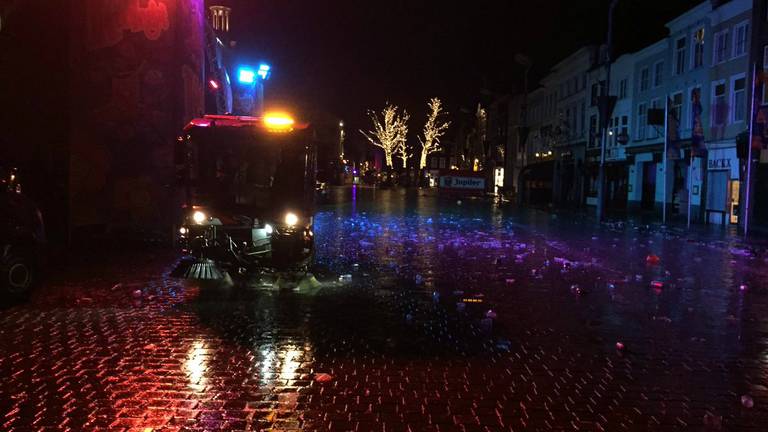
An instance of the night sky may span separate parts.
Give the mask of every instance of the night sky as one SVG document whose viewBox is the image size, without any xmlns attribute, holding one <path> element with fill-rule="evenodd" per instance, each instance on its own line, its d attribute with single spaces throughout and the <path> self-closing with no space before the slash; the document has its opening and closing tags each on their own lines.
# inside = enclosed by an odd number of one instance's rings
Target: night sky
<svg viewBox="0 0 768 432">
<path fill-rule="evenodd" d="M 267 85 L 266 98 L 284 105 L 322 111 L 345 120 L 352 130 L 367 128 L 366 109 L 380 109 L 387 100 L 407 108 L 412 114 L 411 130 L 415 132 L 423 122 L 426 100 L 434 95 L 444 99 L 451 110 L 475 105 L 481 87 L 496 92 L 509 92 L 521 86 L 522 68 L 514 63 L 513 55 L 518 52 L 526 53 L 534 61 L 533 76 L 541 76 L 556 62 L 586 43 L 601 43 L 606 37 L 608 0 L 476 1 L 472 2 L 426 1 L 381 1 L 233 0 L 233 36 L 245 61 L 268 60 L 275 71 Z M 620 0 L 615 17 L 615 41 L 617 54 L 637 50 L 666 36 L 665 22 L 701 2 L 688 0 Z"/>
</svg>

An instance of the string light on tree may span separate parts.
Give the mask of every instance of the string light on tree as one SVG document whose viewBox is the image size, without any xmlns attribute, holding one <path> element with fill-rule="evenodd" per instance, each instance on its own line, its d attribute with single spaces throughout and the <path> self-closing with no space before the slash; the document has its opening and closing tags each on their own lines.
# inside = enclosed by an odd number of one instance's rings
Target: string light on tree
<svg viewBox="0 0 768 432">
<path fill-rule="evenodd" d="M 433 98 L 428 102 L 429 112 L 424 128 L 423 139 L 419 136 L 419 141 L 422 147 L 419 168 L 425 169 L 428 155 L 435 152 L 440 151 L 439 141 L 449 126 L 449 121 L 440 122 L 440 117 L 447 113 L 442 110 L 442 104 L 439 98 Z"/>
<path fill-rule="evenodd" d="M 388 103 L 381 113 L 381 120 L 375 111 L 369 111 L 369 115 L 373 123 L 373 130 L 368 132 L 360 131 L 372 144 L 383 149 L 385 156 L 385 162 L 388 168 L 393 168 L 392 156 L 396 154 L 407 161 L 407 151 L 405 142 L 408 128 L 407 123 L 410 117 L 405 110 L 400 111 L 398 107 Z M 402 151 L 399 147 L 403 147 Z"/>
</svg>

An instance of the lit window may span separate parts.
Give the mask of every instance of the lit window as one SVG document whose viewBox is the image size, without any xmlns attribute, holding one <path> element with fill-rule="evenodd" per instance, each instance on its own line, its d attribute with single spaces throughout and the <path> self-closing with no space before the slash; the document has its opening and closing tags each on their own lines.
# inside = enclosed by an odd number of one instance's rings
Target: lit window
<svg viewBox="0 0 768 432">
<path fill-rule="evenodd" d="M 695 31 L 694 36 L 692 41 L 693 45 L 693 49 L 692 68 L 697 68 L 703 65 L 704 44 L 705 30 L 703 26 Z"/>
</svg>

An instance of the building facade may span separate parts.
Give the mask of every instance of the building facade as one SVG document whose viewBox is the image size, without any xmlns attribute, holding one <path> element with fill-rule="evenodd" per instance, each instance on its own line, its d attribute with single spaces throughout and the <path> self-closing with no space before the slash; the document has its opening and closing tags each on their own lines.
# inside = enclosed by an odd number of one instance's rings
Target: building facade
<svg viewBox="0 0 768 432">
<path fill-rule="evenodd" d="M 723 225 L 738 224 L 743 217 L 746 157 L 738 146 L 739 138 L 748 134 L 751 114 L 752 64 L 761 72 L 768 61 L 768 11 L 765 3 L 754 0 L 705 1 L 666 23 L 669 36 L 636 52 L 622 55 L 611 63 L 610 88 L 606 89 L 606 66 L 597 60 L 604 57 L 593 47 L 582 48 L 555 66 L 528 97 L 528 140 L 515 157 L 522 175 L 542 179 L 547 175 L 529 173 L 551 169 L 551 182 L 531 182 L 550 189 L 552 204 L 597 204 L 597 180 L 601 154 L 602 125 L 598 103 L 607 92 L 616 99 L 612 112 L 605 120 L 607 135 L 605 143 L 605 196 L 607 209 L 660 213 L 665 208 L 668 218 Z M 768 202 L 759 191 L 768 192 L 768 175 L 761 162 L 755 169 L 754 199 L 755 221 L 768 224 Z M 757 99 L 757 112 L 768 103 L 766 92 Z M 518 188 L 525 196 L 526 183 L 521 180 Z M 762 162 L 767 156 L 757 148 Z"/>
</svg>

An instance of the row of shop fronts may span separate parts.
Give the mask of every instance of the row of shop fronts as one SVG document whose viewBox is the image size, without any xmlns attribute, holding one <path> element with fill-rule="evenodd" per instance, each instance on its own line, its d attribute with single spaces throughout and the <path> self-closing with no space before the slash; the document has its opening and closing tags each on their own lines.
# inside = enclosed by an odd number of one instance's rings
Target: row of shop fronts
<svg viewBox="0 0 768 432">
<path fill-rule="evenodd" d="M 742 166 L 737 154 L 735 140 L 709 143 L 706 156 L 693 158 L 691 167 L 690 149 L 683 147 L 676 158 L 671 154 L 667 161 L 665 192 L 664 150 L 662 145 L 620 147 L 606 152 L 605 173 L 606 208 L 610 211 L 640 213 L 661 212 L 666 194 L 667 214 L 670 219 L 681 218 L 687 219 L 689 210 L 692 222 L 725 225 L 738 224 L 740 215 L 740 198 L 743 193 Z M 520 190 L 519 199 L 521 203 L 536 206 L 545 206 L 551 203 L 560 207 L 591 207 L 597 205 L 597 191 L 600 156 L 600 149 L 575 146 L 561 152 L 556 152 L 551 159 L 528 165 L 521 171 L 519 180 Z"/>
</svg>

